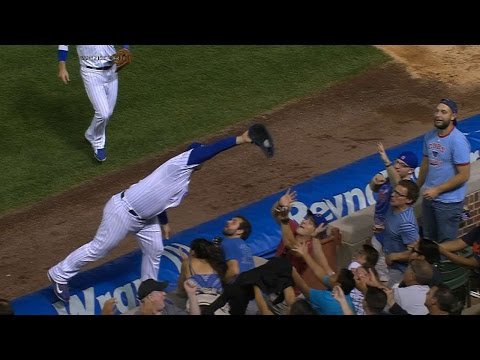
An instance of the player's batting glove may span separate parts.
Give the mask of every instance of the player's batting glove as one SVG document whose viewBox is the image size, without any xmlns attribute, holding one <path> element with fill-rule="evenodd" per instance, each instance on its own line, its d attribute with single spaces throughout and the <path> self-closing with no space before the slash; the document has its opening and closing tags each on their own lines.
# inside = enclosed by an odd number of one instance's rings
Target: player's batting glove
<svg viewBox="0 0 480 360">
<path fill-rule="evenodd" d="M 248 131 L 248 135 L 251 139 L 253 143 L 260 147 L 267 157 L 273 157 L 274 153 L 274 146 L 273 139 L 266 127 L 262 124 L 255 124 L 250 127 Z"/>
</svg>

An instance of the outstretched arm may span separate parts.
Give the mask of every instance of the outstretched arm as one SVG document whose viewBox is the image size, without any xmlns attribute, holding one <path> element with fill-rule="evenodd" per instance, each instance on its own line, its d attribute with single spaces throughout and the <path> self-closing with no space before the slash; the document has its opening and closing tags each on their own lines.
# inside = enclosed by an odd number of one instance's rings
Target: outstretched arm
<svg viewBox="0 0 480 360">
<path fill-rule="evenodd" d="M 342 311 L 344 315 L 356 315 L 349 305 L 346 299 L 345 295 L 341 286 L 337 285 L 333 287 L 332 296 L 337 300 L 341 307 Z"/>
<path fill-rule="evenodd" d="M 329 263 L 323 250 L 323 248 L 321 240 L 317 238 L 313 238 L 313 250 L 315 258 L 317 259 L 322 268 L 326 271 L 327 275 L 331 275 L 335 273 L 335 271 L 331 268 Z"/>
<path fill-rule="evenodd" d="M 235 146 L 247 143 L 251 143 L 252 141 L 248 135 L 248 130 L 241 135 L 235 137 L 233 136 L 220 140 L 211 144 L 208 144 L 196 147 L 192 149 L 187 164 L 190 165 L 196 164 L 200 164 L 212 158 L 216 155 Z"/>
<path fill-rule="evenodd" d="M 332 269 L 330 268 L 326 259 L 324 255 L 319 258 L 323 260 L 318 264 L 309 254 L 307 245 L 305 243 L 299 244 L 292 248 L 292 250 L 300 254 L 303 258 L 316 277 L 323 282 L 324 275 L 329 275 L 333 273 Z M 324 266 L 325 265 L 329 268 L 325 268 Z M 323 255 L 323 250 L 322 253 Z"/>
<path fill-rule="evenodd" d="M 286 192 L 279 200 L 274 203 L 271 212 L 272 215 L 278 223 L 281 219 L 285 217 L 285 212 L 287 216 L 290 209 L 292 203 L 296 201 L 296 195 L 297 195 L 296 191 L 291 191 L 291 188 L 288 188 Z"/>
<path fill-rule="evenodd" d="M 398 173 L 395 169 L 392 162 L 388 157 L 384 148 L 383 144 L 379 141 L 377 144 L 377 151 L 381 158 L 387 170 L 388 176 L 393 187 L 395 187 L 401 179 Z"/>
<path fill-rule="evenodd" d="M 282 233 L 282 240 L 285 247 L 291 248 L 296 244 L 295 237 L 290 226 L 289 216 L 288 215 L 292 204 L 296 199 L 296 193 L 289 188 L 285 194 L 275 203 L 271 211 L 272 215 L 276 221 L 276 222 L 280 224 Z"/>
<path fill-rule="evenodd" d="M 292 277 L 294 281 L 296 287 L 300 290 L 307 300 L 311 299 L 310 298 L 310 288 L 294 267 L 292 267 Z"/>
</svg>

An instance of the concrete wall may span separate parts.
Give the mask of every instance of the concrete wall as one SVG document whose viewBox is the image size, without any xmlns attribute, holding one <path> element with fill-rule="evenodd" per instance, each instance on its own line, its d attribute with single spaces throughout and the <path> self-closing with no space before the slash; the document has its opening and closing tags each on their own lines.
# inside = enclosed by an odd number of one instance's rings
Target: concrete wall
<svg viewBox="0 0 480 360">
<path fill-rule="evenodd" d="M 371 205 L 348 216 L 337 220 L 329 224 L 340 229 L 342 236 L 341 246 L 337 250 L 337 262 L 340 267 L 345 267 L 350 261 L 353 253 L 373 235 L 372 231 L 374 210 L 375 206 Z M 469 207 L 470 219 L 460 224 L 459 236 L 463 235 L 480 222 L 480 160 L 471 164 L 471 175 L 468 184 L 467 197 L 464 203 Z M 421 222 L 421 208 L 422 198 L 420 197 L 414 206 L 415 212 L 420 224 Z"/>
</svg>

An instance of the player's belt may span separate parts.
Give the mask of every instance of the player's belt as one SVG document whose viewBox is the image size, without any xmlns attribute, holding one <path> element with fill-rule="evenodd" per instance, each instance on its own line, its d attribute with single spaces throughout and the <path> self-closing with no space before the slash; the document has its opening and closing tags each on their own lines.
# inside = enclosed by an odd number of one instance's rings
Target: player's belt
<svg viewBox="0 0 480 360">
<path fill-rule="evenodd" d="M 86 68 L 97 70 L 107 70 L 111 69 L 113 65 L 109 65 L 111 66 L 98 67 L 98 68 L 96 67 L 86 66 Z"/>
<path fill-rule="evenodd" d="M 128 212 L 138 218 L 141 219 L 137 213 L 131 208 L 129 208 Z M 124 195 L 124 190 L 121 194 L 121 198 L 123 201 Z"/>
</svg>

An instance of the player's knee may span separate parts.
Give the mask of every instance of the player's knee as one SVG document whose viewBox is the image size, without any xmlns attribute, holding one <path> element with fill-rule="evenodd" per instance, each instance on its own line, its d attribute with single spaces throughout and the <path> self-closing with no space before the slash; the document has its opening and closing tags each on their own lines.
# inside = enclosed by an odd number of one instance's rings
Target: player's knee
<svg viewBox="0 0 480 360">
<path fill-rule="evenodd" d="M 110 117 L 112 113 L 112 111 L 108 110 L 102 110 L 97 112 L 97 116 L 103 120 L 108 120 Z"/>
<path fill-rule="evenodd" d="M 108 246 L 100 245 L 100 243 L 95 243 L 90 245 L 88 249 L 89 255 L 93 257 L 102 257 L 106 255 L 110 251 L 112 247 Z"/>
<path fill-rule="evenodd" d="M 164 247 L 162 246 L 160 247 L 156 247 L 154 250 L 154 256 L 159 259 L 163 254 L 164 250 Z"/>
</svg>

